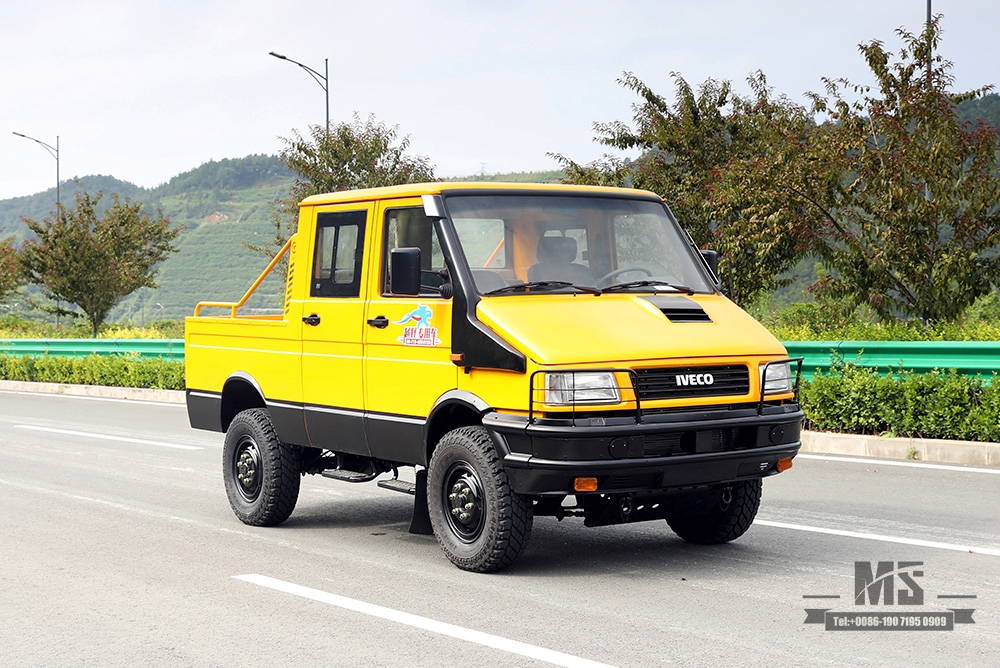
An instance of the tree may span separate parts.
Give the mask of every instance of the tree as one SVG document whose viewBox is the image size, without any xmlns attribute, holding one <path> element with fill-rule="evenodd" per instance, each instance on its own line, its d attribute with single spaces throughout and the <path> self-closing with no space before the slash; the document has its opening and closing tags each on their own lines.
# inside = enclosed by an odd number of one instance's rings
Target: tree
<svg viewBox="0 0 1000 668">
<path fill-rule="evenodd" d="M 952 320 L 1000 278 L 1000 179 L 997 136 L 987 122 L 964 122 L 959 118 L 958 103 L 982 96 L 990 87 L 959 94 L 952 93 L 951 63 L 936 54 L 941 35 L 938 16 L 918 36 L 898 29 L 904 44 L 896 61 L 878 40 L 859 47 L 877 82 L 874 89 L 840 80 L 827 80 L 828 97 L 814 96 L 816 111 L 829 113 L 832 124 L 823 137 L 828 161 L 838 163 L 842 181 L 815 188 L 807 184 L 799 191 L 822 212 L 824 241 L 820 250 L 825 264 L 835 272 L 821 287 L 827 293 L 870 308 L 881 317 L 914 316 L 926 322 Z"/>
<path fill-rule="evenodd" d="M 4 300 L 19 287 L 23 281 L 23 273 L 20 265 L 18 253 L 12 236 L 0 239 L 0 301 Z"/>
<path fill-rule="evenodd" d="M 292 139 L 281 138 L 285 146 L 279 153 L 280 160 L 297 176 L 288 197 L 278 202 L 272 213 L 276 230 L 275 239 L 266 246 L 255 246 L 247 244 L 250 248 L 273 255 L 297 229 L 298 202 L 309 196 L 329 192 L 431 181 L 435 180 L 434 169 L 426 156 L 406 155 L 410 142 L 409 136 L 398 139 L 398 126 L 387 126 L 371 115 L 364 121 L 356 113 L 351 123 L 339 123 L 328 129 L 320 125 L 310 126 L 308 138 L 294 129 Z"/>
<path fill-rule="evenodd" d="M 156 265 L 177 249 L 171 244 L 181 231 L 158 211 L 155 217 L 143 212 L 141 204 L 112 193 L 110 205 L 99 218 L 97 208 L 102 195 L 100 191 L 94 198 L 84 191 L 77 194 L 75 207 L 71 209 L 60 206 L 56 220 L 46 219 L 41 222 L 23 219 L 37 238 L 26 242 L 20 257 L 29 281 L 40 286 L 48 298 L 76 304 L 86 316 L 96 337 L 98 328 L 111 310 L 122 298 L 143 287 L 155 288 Z"/>
<path fill-rule="evenodd" d="M 618 81 L 638 94 L 643 101 L 633 107 L 634 128 L 620 121 L 594 124 L 598 142 L 621 150 L 640 149 L 641 155 L 634 161 L 613 156 L 582 166 L 558 154 L 551 154 L 566 168 L 569 182 L 638 187 L 661 194 L 699 247 L 712 247 L 721 253 L 720 276 L 731 299 L 745 306 L 760 292 L 771 290 L 786 282 L 778 277 L 809 250 L 816 213 L 797 197 L 774 197 L 756 172 L 761 164 L 781 160 L 798 161 L 799 171 L 818 172 L 822 166 L 808 162 L 801 155 L 815 125 L 805 109 L 782 96 L 775 97 L 762 72 L 748 78 L 753 94 L 749 96 L 736 95 L 729 81 L 706 80 L 696 92 L 679 74 L 672 74 L 677 86 L 676 100 L 672 105 L 629 72 Z"/>
</svg>

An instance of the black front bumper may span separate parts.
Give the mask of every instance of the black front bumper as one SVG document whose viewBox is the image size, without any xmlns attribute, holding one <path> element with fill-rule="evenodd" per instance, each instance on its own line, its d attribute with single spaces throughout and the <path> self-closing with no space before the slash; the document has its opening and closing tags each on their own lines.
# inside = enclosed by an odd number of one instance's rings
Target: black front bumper
<svg viewBox="0 0 1000 668">
<path fill-rule="evenodd" d="M 671 489 L 709 485 L 777 474 L 777 460 L 795 457 L 801 445 L 800 432 L 803 413 L 797 404 L 767 407 L 763 412 L 748 408 L 724 411 L 709 409 L 643 417 L 641 422 L 624 418 L 589 418 L 566 420 L 538 420 L 531 423 L 526 419 L 494 413 L 485 416 L 483 422 L 497 443 L 505 469 L 515 491 L 520 494 L 541 495 L 574 494 L 574 478 L 595 477 L 598 483 L 597 493 L 621 493 Z"/>
</svg>

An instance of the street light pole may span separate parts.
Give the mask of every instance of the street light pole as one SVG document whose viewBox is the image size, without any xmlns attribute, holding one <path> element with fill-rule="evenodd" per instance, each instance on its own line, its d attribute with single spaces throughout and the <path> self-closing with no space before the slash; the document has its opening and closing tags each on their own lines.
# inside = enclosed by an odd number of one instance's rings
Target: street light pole
<svg viewBox="0 0 1000 668">
<path fill-rule="evenodd" d="M 60 194 L 59 150 L 59 136 L 56 137 L 56 146 L 54 147 L 46 143 L 39 140 L 17 132 L 13 132 L 14 135 L 34 141 L 44 147 L 56 160 L 56 179 L 57 201 L 57 215 L 61 203 Z"/>
<path fill-rule="evenodd" d="M 328 58 L 324 59 L 324 74 L 321 74 L 308 66 L 282 55 L 272 51 L 269 55 L 292 63 L 300 67 L 309 73 L 324 90 L 326 97 L 326 129 L 329 133 L 330 116 L 329 109 L 329 90 L 328 67 Z"/>
<path fill-rule="evenodd" d="M 931 53 L 929 48 L 927 59 L 927 74 L 928 86 L 930 84 L 932 73 Z M 927 17 L 926 22 L 928 30 L 932 21 L 932 0 L 927 0 Z"/>
</svg>

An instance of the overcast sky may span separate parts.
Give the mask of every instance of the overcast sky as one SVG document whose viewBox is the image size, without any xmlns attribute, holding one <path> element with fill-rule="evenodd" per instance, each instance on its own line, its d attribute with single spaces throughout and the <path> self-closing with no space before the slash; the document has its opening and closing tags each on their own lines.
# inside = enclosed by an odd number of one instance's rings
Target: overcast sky
<svg viewBox="0 0 1000 668">
<path fill-rule="evenodd" d="M 926 0 L 753 1 L 577 0 L 478 2 L 467 0 L 136 0 L 72 2 L 0 0 L 0 199 L 32 194 L 55 185 L 55 161 L 37 144 L 11 134 L 16 131 L 54 145 L 59 135 L 62 179 L 92 174 L 108 174 L 150 188 L 209 160 L 277 152 L 291 129 L 324 122 L 324 91 L 305 71 L 267 55 L 274 50 L 320 71 L 329 58 L 331 121 L 372 114 L 411 137 L 411 152 L 428 156 L 440 177 L 556 168 L 546 152 L 558 152 L 582 162 L 597 158 L 605 151 L 593 142 L 592 122 L 629 119 L 634 96 L 615 82 L 623 71 L 632 71 L 657 92 L 673 98 L 672 70 L 696 85 L 708 77 L 742 82 L 753 71 L 761 68 L 774 88 L 800 102 L 805 91 L 821 91 L 823 76 L 870 82 L 856 45 L 876 38 L 898 49 L 897 27 L 920 31 L 926 14 Z M 995 42 L 1000 24 L 998 0 L 934 0 L 933 12 L 944 14 L 942 54 L 955 63 L 956 89 L 964 90 L 1000 82 Z"/>
</svg>

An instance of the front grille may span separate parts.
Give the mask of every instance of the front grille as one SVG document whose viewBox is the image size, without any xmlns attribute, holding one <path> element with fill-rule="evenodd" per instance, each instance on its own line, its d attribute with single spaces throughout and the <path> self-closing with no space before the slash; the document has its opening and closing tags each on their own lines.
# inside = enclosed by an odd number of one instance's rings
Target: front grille
<svg viewBox="0 0 1000 668">
<path fill-rule="evenodd" d="M 635 369 L 638 398 L 642 401 L 713 396 L 741 396 L 749 393 L 749 371 L 746 365 L 725 365 L 723 366 L 708 366 L 643 369 Z"/>
<path fill-rule="evenodd" d="M 735 428 L 713 429 L 697 431 L 676 432 L 643 436 L 643 457 L 656 457 L 713 452 L 728 452 L 758 447 L 758 432 L 756 427 L 737 427 Z"/>
</svg>

